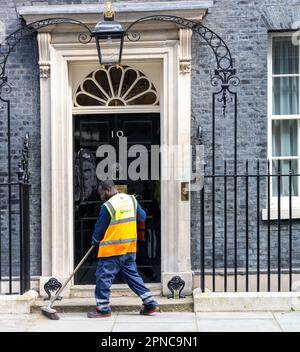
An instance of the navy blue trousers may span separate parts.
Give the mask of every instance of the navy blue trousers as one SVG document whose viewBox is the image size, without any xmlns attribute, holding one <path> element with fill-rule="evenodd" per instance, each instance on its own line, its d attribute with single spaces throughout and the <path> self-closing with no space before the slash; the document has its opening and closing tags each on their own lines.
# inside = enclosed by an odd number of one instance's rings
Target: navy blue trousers
<svg viewBox="0 0 300 352">
<path fill-rule="evenodd" d="M 115 256 L 99 258 L 96 273 L 96 283 L 95 296 L 97 309 L 102 312 L 111 312 L 110 301 L 111 286 L 116 275 L 120 272 L 132 291 L 142 299 L 144 305 L 151 306 L 157 306 L 158 304 L 152 295 L 149 289 L 145 287 L 143 280 L 137 270 L 136 261 L 136 253 L 128 253 L 125 255 Z"/>
</svg>

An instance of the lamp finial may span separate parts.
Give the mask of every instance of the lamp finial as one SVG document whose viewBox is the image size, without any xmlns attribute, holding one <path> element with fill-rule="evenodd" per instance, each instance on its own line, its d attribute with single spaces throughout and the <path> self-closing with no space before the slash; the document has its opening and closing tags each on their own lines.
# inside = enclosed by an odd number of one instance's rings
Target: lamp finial
<svg viewBox="0 0 300 352">
<path fill-rule="evenodd" d="M 112 10 L 111 1 L 108 0 L 106 3 L 106 9 L 105 18 L 113 18 L 114 16 L 114 12 Z"/>
</svg>

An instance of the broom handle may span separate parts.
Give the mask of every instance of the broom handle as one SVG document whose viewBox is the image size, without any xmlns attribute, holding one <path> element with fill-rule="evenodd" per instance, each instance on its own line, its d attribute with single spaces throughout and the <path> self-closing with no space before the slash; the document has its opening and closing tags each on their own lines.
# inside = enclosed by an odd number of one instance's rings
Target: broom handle
<svg viewBox="0 0 300 352">
<path fill-rule="evenodd" d="M 93 245 L 88 251 L 79 263 L 74 270 L 70 275 L 68 279 L 67 279 L 63 285 L 59 290 L 54 297 L 50 302 L 49 306 L 53 306 L 52 305 L 61 292 L 62 292 L 72 278 L 81 266 L 83 263 L 87 258 L 93 249 L 94 249 L 95 245 Z"/>
</svg>

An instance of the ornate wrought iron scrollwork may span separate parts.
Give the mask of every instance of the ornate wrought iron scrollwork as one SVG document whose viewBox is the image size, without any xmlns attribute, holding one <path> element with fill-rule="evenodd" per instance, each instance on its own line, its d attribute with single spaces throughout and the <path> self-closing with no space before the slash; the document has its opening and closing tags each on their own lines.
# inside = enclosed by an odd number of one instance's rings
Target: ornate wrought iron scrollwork
<svg viewBox="0 0 300 352">
<path fill-rule="evenodd" d="M 3 84 L 0 88 L 1 89 L 0 94 L 3 93 L 4 95 L 8 95 L 12 92 L 12 88 L 9 84 L 4 81 L 3 80 Z"/>
<path fill-rule="evenodd" d="M 131 28 L 137 24 L 149 21 L 158 21 L 171 22 L 180 26 L 185 27 L 190 29 L 194 32 L 200 35 L 205 42 L 210 46 L 214 53 L 216 58 L 218 70 L 229 70 L 233 68 L 233 62 L 230 51 L 228 47 L 222 38 L 214 32 L 205 26 L 200 23 L 195 22 L 181 17 L 176 16 L 164 15 L 159 15 L 155 16 L 151 16 L 143 17 L 139 19 L 127 27 L 126 34 L 128 34 L 131 32 Z"/>
<path fill-rule="evenodd" d="M 180 276 L 174 276 L 167 284 L 167 286 L 169 289 L 171 293 L 171 294 L 168 295 L 168 298 L 175 298 L 175 291 L 178 291 L 179 289 L 179 298 L 185 298 L 185 295 L 181 293 L 185 286 L 185 281 L 180 278 Z"/>
<path fill-rule="evenodd" d="M 211 77 L 211 82 L 212 86 L 216 87 L 220 86 L 220 90 L 215 93 L 216 95 L 220 94 L 222 96 L 217 100 L 222 103 L 223 103 L 223 115 L 225 116 L 226 109 L 228 100 L 228 93 L 232 95 L 232 94 L 236 94 L 230 89 L 231 85 L 232 87 L 236 87 L 240 84 L 240 80 L 236 75 L 236 71 L 235 69 L 231 69 L 229 70 L 220 72 L 220 70 L 215 70 L 214 74 L 215 75 Z"/>
<path fill-rule="evenodd" d="M 45 19 L 33 22 L 27 25 L 27 28 L 32 32 L 34 32 L 42 28 L 54 25 L 61 24 L 69 24 L 78 25 L 84 27 L 91 35 L 91 31 L 87 25 L 80 21 L 74 19 L 68 18 L 47 18 L 49 19 Z"/>
<path fill-rule="evenodd" d="M 35 33 L 40 29 L 45 27 L 50 26 L 61 24 L 69 24 L 78 25 L 84 27 L 87 33 L 81 33 L 78 38 L 81 43 L 86 44 L 91 41 L 91 31 L 87 25 L 80 21 L 72 19 L 66 18 L 51 18 L 33 22 L 27 25 L 23 22 L 20 28 L 15 31 L 7 37 L 5 39 L 0 45 L 0 99 L 2 98 L 2 94 L 9 94 L 11 90 L 7 91 L 8 84 L 5 70 L 8 58 L 10 54 L 15 47 L 23 38 L 32 36 Z"/>
<path fill-rule="evenodd" d="M 7 77 L 5 74 L 5 70 L 7 61 L 10 54 L 15 47 L 20 41 L 23 38 L 31 35 L 31 31 L 30 30 L 27 26 L 23 25 L 21 25 L 23 26 L 11 34 L 7 37 L 6 37 L 5 41 L 0 44 L 0 99 L 2 94 L 2 93 L 7 94 L 11 93 L 11 88 L 7 82 L 8 82 Z"/>
<path fill-rule="evenodd" d="M 62 285 L 56 278 L 50 278 L 44 285 L 44 289 L 48 296 L 49 297 L 44 298 L 44 300 L 50 300 L 51 298 L 51 290 L 52 292 L 56 291 L 55 295 L 60 289 L 61 289 Z M 59 296 L 55 299 L 58 300 L 62 300 L 62 298 L 63 297 Z"/>
<path fill-rule="evenodd" d="M 228 101 L 228 94 L 235 94 L 230 90 L 230 86 L 235 87 L 239 85 L 240 81 L 236 75 L 236 71 L 233 66 L 233 60 L 229 49 L 227 45 L 221 37 L 213 31 L 200 23 L 176 16 L 164 15 L 159 15 L 157 16 L 148 16 L 139 19 L 127 27 L 126 32 L 127 37 L 132 41 L 132 33 L 131 31 L 132 27 L 140 23 L 151 21 L 158 21 L 171 22 L 179 26 L 185 27 L 190 29 L 201 37 L 212 50 L 215 56 L 217 66 L 214 77 L 210 80 L 213 86 L 217 87 L 220 80 L 221 90 L 215 93 L 216 95 L 220 94 L 222 96 L 217 100 L 223 104 L 223 113 L 224 117 Z M 136 40 L 140 40 L 140 35 L 137 31 L 138 35 Z"/>
<path fill-rule="evenodd" d="M 136 42 L 134 41 L 139 41 L 141 37 L 141 34 L 138 32 L 128 31 L 130 32 L 126 32 L 126 35 L 129 41 Z"/>
<path fill-rule="evenodd" d="M 24 183 L 29 183 L 30 178 L 29 167 L 29 133 L 27 132 L 24 139 L 22 151 L 22 157 L 20 162 L 19 163 L 18 177 L 18 181 Z"/>
<path fill-rule="evenodd" d="M 82 34 L 81 32 L 78 36 L 78 41 L 83 44 L 87 44 L 91 42 L 90 41 L 92 40 L 92 37 L 88 34 L 90 33 L 84 32 Z"/>
</svg>

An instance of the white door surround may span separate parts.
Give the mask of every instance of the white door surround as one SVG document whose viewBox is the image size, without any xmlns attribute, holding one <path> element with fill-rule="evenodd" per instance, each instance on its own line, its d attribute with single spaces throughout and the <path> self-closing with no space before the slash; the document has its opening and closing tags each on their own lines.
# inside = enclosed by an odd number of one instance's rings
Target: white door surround
<svg viewBox="0 0 300 352">
<path fill-rule="evenodd" d="M 84 45 L 74 41 L 78 34 L 63 32 L 56 27 L 54 32 L 38 32 L 38 39 L 40 59 L 41 133 L 41 177 L 42 249 L 42 270 L 41 285 L 51 276 L 61 280 L 67 278 L 73 268 L 73 153 L 72 104 L 72 79 L 70 67 L 74 65 L 87 64 L 96 65 L 98 57 L 94 42 Z M 190 145 L 191 107 L 191 30 L 179 29 L 175 26 L 168 27 L 164 24 L 155 26 L 155 35 L 149 37 L 149 29 L 154 27 L 152 22 L 147 33 L 147 26 L 143 26 L 142 39 L 145 30 L 145 40 L 134 42 L 125 41 L 123 59 L 124 64 L 141 66 L 145 63 L 155 62 L 160 65 L 161 74 L 159 83 L 161 126 L 161 145 L 171 146 L 178 145 Z M 161 156 L 162 165 L 161 176 L 161 248 L 162 288 L 163 294 L 168 294 L 167 282 L 177 274 L 186 282 L 183 293 L 192 294 L 190 201 L 181 201 L 181 181 L 172 180 L 164 181 L 164 174 L 171 169 L 178 169 L 183 161 L 170 159 L 164 150 Z M 201 18 L 205 13 L 203 8 L 199 13 Z M 181 10 L 182 17 L 189 17 Z M 36 20 L 37 14 L 32 17 Z M 69 13 L 67 17 L 73 17 Z"/>
<path fill-rule="evenodd" d="M 73 151 L 72 108 L 72 96 L 69 73 L 69 65 L 75 62 L 94 62 L 98 59 L 95 49 L 86 47 L 62 44 L 51 45 L 51 98 L 51 112 L 50 116 L 51 124 L 51 198 L 52 202 L 51 223 L 51 259 L 52 265 L 49 272 L 42 273 L 47 276 L 51 275 L 58 278 L 66 278 L 73 268 L 73 168 L 72 159 Z M 189 77 L 180 75 L 178 62 L 179 52 L 179 46 L 178 41 L 168 41 L 170 42 L 136 43 L 126 46 L 124 53 L 124 62 L 157 60 L 161 63 L 162 85 L 160 100 L 161 104 L 161 145 L 189 144 L 190 138 L 190 103 L 187 97 L 187 90 L 186 83 Z M 179 275 L 186 281 L 186 292 L 191 292 L 192 276 L 190 260 L 190 202 L 181 202 L 180 193 L 180 183 L 176 181 L 162 181 L 161 189 L 162 229 L 162 280 L 164 293 L 168 293 L 167 283 L 172 276 Z M 166 155 L 162 155 L 162 165 L 176 166 L 170 165 Z M 50 263 L 46 256 L 42 258 L 43 263 Z M 49 214 L 42 215 L 48 219 Z M 49 240 L 45 242 L 49 245 Z"/>
</svg>

